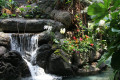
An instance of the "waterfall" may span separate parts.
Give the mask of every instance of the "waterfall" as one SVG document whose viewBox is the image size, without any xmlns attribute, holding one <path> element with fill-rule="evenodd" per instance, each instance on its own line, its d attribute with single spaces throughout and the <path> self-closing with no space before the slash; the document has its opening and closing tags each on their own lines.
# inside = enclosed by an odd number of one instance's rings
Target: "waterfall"
<svg viewBox="0 0 120 80">
<path fill-rule="evenodd" d="M 26 62 L 28 66 L 31 73 L 31 77 L 29 78 L 22 78 L 22 80 L 62 80 L 62 77 L 58 77 L 54 75 L 47 74 L 45 73 L 43 68 L 39 67 L 36 63 L 36 65 L 32 65 L 33 60 L 35 64 L 36 62 L 35 63 L 36 59 L 35 61 L 36 57 L 36 52 L 38 48 L 38 40 L 39 34 L 30 34 L 26 33 L 24 34 L 10 34 L 11 44 L 11 50 L 15 50 L 21 53 L 21 55 Z"/>
</svg>

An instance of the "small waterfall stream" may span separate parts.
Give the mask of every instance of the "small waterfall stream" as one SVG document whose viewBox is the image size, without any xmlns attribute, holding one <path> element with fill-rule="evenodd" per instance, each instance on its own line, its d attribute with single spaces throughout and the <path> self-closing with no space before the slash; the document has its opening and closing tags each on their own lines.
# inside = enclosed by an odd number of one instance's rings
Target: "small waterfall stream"
<svg viewBox="0 0 120 80">
<path fill-rule="evenodd" d="M 43 71 L 45 70 L 43 69 L 37 65 L 33 65 L 32 62 L 37 63 L 35 62 L 36 60 L 36 52 L 38 48 L 38 40 L 39 34 L 30 34 L 24 33 L 26 34 L 10 34 L 11 44 L 11 50 L 15 50 L 21 53 L 21 55 L 26 62 L 28 66 L 31 73 L 31 77 L 29 78 L 24 78 L 21 80 L 62 80 L 62 77 L 58 77 L 54 75 L 47 74 Z"/>
</svg>

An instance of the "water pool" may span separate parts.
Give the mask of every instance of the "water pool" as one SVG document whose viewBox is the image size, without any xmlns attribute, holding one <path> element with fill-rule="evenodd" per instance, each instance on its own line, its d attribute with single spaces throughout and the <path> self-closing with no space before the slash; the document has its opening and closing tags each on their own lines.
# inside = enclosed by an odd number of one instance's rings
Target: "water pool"
<svg viewBox="0 0 120 80">
<path fill-rule="evenodd" d="M 103 71 L 96 75 L 85 76 L 81 76 L 71 77 L 64 77 L 63 80 L 110 80 L 112 78 L 113 74 L 113 70 L 110 68 L 106 69 L 108 70 Z"/>
</svg>

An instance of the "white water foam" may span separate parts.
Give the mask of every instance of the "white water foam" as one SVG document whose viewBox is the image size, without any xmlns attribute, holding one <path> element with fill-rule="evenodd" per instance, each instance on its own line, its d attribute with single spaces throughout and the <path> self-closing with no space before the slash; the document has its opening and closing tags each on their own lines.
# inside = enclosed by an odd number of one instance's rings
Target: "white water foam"
<svg viewBox="0 0 120 80">
<path fill-rule="evenodd" d="M 31 73 L 31 77 L 27 78 L 22 78 L 22 80 L 62 80 L 62 77 L 60 77 L 53 75 L 47 74 L 45 73 L 43 68 L 42 68 L 37 65 L 32 65 L 32 62 L 37 60 L 35 60 L 36 56 L 36 52 L 38 48 L 38 38 L 39 34 L 32 35 L 32 36 L 29 34 L 22 34 L 14 35 L 16 34 L 12 34 L 10 35 L 11 43 L 11 50 L 15 50 L 21 53 L 22 56 L 26 62 L 28 66 Z M 30 60 L 29 62 L 26 58 L 26 54 L 27 52 L 30 56 Z"/>
</svg>

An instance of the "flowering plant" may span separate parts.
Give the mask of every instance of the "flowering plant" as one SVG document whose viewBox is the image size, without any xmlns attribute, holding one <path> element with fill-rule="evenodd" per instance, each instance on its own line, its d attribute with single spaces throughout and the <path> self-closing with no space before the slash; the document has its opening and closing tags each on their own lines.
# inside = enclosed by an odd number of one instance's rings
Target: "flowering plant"
<svg viewBox="0 0 120 80">
<path fill-rule="evenodd" d="M 94 45 L 93 41 L 94 41 L 92 37 L 90 37 L 87 35 L 83 35 L 83 37 L 79 37 L 73 36 L 73 39 L 67 39 L 67 37 L 64 41 L 63 45 L 61 45 L 61 48 L 66 52 L 70 54 L 77 53 L 87 53 L 89 50 L 94 49 Z"/>
</svg>

